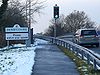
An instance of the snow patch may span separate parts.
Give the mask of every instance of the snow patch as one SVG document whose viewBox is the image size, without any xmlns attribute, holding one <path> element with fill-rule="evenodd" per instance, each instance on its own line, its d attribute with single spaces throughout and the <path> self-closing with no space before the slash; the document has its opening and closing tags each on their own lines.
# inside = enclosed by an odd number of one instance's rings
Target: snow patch
<svg viewBox="0 0 100 75">
<path fill-rule="evenodd" d="M 17 47 L 19 48 L 12 49 L 6 50 L 8 51 L 2 51 L 4 52 L 0 51 L 0 75 L 31 75 L 32 72 L 32 68 L 34 64 L 35 60 L 34 61 L 35 54 L 34 50 L 36 49 L 39 43 L 43 44 L 41 43 L 48 43 L 46 41 L 37 39 L 33 46 L 29 47 L 25 47 L 25 45 L 19 44 L 13 45 L 13 47 Z M 1 49 L 0 50 L 9 48 L 7 47 Z"/>
</svg>

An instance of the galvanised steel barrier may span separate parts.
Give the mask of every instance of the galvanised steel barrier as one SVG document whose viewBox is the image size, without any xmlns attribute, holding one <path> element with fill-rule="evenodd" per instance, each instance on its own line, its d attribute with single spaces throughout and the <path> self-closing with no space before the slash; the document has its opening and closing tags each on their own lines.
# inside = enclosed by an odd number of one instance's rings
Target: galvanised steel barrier
<svg viewBox="0 0 100 75">
<path fill-rule="evenodd" d="M 95 71 L 96 70 L 100 70 L 100 56 L 98 56 L 92 51 L 91 50 L 76 44 L 70 41 L 65 40 L 57 38 L 51 37 L 50 37 L 44 36 L 46 37 L 42 37 L 40 38 L 48 41 L 49 41 L 54 44 L 62 46 L 68 49 L 69 50 L 71 50 L 73 52 L 79 57 L 83 60 L 87 60 L 85 61 L 89 64 L 92 64 Z"/>
</svg>

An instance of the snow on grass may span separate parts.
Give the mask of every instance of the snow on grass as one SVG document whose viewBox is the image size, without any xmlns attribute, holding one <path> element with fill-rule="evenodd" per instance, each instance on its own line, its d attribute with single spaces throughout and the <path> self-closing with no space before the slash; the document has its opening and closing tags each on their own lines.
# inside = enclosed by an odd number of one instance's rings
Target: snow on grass
<svg viewBox="0 0 100 75">
<path fill-rule="evenodd" d="M 32 71 L 32 67 L 33 67 L 35 61 L 34 60 L 35 54 L 34 50 L 38 47 L 39 44 L 44 44 L 48 42 L 47 41 L 36 39 L 34 45 L 30 47 L 25 47 L 25 45 L 19 44 L 18 44 L 11 46 L 11 49 L 10 46 L 8 50 L 8 47 L 2 48 L 0 50 L 1 50 L 0 53 L 0 75 L 31 75 Z M 41 45 L 39 46 L 43 47 Z"/>
<path fill-rule="evenodd" d="M 49 42 L 44 40 L 38 39 L 37 38 L 36 42 L 37 40 L 36 45 L 41 44 L 45 44 Z"/>
<path fill-rule="evenodd" d="M 6 52 L 2 53 L 4 52 L 0 53 L 0 75 L 30 75 L 32 68 L 32 67 L 34 64 L 34 60 L 35 54 L 34 49 L 36 48 L 32 47 L 30 48 L 26 48 L 28 50 L 25 50 L 25 48 L 18 49 L 20 50 L 16 49 L 15 48 L 15 53 L 14 51 Z"/>
<path fill-rule="evenodd" d="M 27 45 L 20 44 L 17 44 L 13 45 L 13 47 L 25 47 Z"/>
<path fill-rule="evenodd" d="M 32 69 L 33 66 L 35 61 L 34 60 L 35 54 L 34 50 L 36 49 L 36 46 L 27 47 L 27 49 L 24 45 L 18 44 L 13 46 L 17 47 L 21 47 L 22 48 L 11 49 L 7 51 L 2 51 L 4 52 L 0 51 L 0 75 L 31 75 Z M 5 49 L 7 48 L 6 46 Z M 39 42 L 38 40 L 37 42 Z"/>
</svg>

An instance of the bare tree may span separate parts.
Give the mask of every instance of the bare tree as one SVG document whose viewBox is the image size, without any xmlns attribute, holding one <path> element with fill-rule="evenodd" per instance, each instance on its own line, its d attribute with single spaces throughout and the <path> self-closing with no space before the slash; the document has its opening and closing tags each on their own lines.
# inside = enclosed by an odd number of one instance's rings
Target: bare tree
<svg viewBox="0 0 100 75">
<path fill-rule="evenodd" d="M 39 0 L 30 0 L 31 2 L 31 8 L 29 10 L 30 4 L 29 0 L 20 1 L 18 0 L 11 0 L 9 4 L 9 6 L 13 9 L 18 8 L 19 10 L 20 11 L 15 14 L 19 13 L 25 16 L 26 16 L 26 20 L 28 21 L 29 19 L 29 15 L 31 15 L 31 18 L 32 22 L 36 22 L 35 19 L 34 19 L 36 14 L 40 14 L 41 13 L 41 9 L 45 8 L 44 7 L 44 4 L 43 4 L 45 1 L 40 2 Z M 28 12 L 31 11 L 31 13 Z M 13 7 L 12 8 L 12 6 L 13 6 Z M 13 15 L 14 15 L 14 14 L 13 13 Z"/>
<path fill-rule="evenodd" d="M 45 35 L 54 36 L 54 30 L 55 28 L 54 28 L 56 24 L 56 37 L 57 36 L 59 36 L 64 34 L 64 15 L 62 15 L 58 18 L 60 19 L 57 19 L 57 21 L 55 25 L 55 21 L 53 18 L 50 22 L 51 24 L 47 30 L 46 29 Z"/>
<path fill-rule="evenodd" d="M 65 26 L 64 25 L 64 30 L 67 32 L 75 32 L 77 29 L 82 28 L 91 28 L 92 27 L 93 29 L 93 26 L 95 23 L 91 21 L 90 20 L 87 15 L 86 15 L 84 11 L 75 11 L 71 13 L 65 18 L 64 24 Z"/>
<path fill-rule="evenodd" d="M 20 24 L 21 26 L 27 26 L 27 21 L 25 20 L 25 16 L 21 14 L 16 12 L 19 12 L 19 9 L 18 8 L 15 8 L 15 9 L 9 8 L 7 10 L 3 16 L 1 25 L 3 27 L 3 30 L 5 27 L 9 27 L 9 26 L 12 27 L 12 26 L 17 23 L 17 24 Z M 17 13 L 17 14 L 16 13 Z M 14 14 L 14 15 L 13 14 Z"/>
<path fill-rule="evenodd" d="M 91 21 L 85 13 L 84 11 L 75 11 L 71 13 L 65 17 L 64 15 L 61 15 L 57 22 L 56 27 L 56 32 L 57 34 L 56 33 L 57 36 L 72 32 L 74 32 L 78 29 L 83 28 L 94 28 L 95 23 Z M 53 36 L 54 32 L 54 27 L 55 23 L 54 20 L 49 21 L 51 22 L 51 24 L 48 29 L 47 28 L 46 34 L 51 35 Z"/>
<path fill-rule="evenodd" d="M 30 9 L 29 8 L 29 2 L 30 1 L 26 0 L 24 2 L 20 0 L 10 0 L 7 4 L 6 6 L 4 5 L 7 9 L 8 10 L 4 10 L 5 12 L 1 15 L 3 16 L 2 19 L 0 17 L 0 32 L 3 32 L 3 35 L 1 39 L 0 37 L 1 40 L 0 41 L 2 40 L 4 41 L 2 42 L 0 42 L 4 44 L 1 45 L 5 44 L 3 43 L 4 42 L 5 42 L 4 37 L 4 28 L 9 26 L 13 26 L 16 22 L 17 23 L 23 26 L 28 26 L 29 18 L 29 17 L 30 14 L 31 15 L 31 18 L 32 22 L 35 22 L 34 18 L 36 13 L 39 14 L 42 12 L 40 11 L 43 7 L 44 9 L 43 5 L 44 7 L 43 2 L 39 2 L 39 0 L 31 0 L 31 9 Z M 3 0 L 6 5 L 6 2 L 5 1 L 7 0 Z M 29 12 L 29 10 L 31 10 L 31 12 L 29 15 Z M 8 4 L 8 8 L 7 7 Z"/>
<path fill-rule="evenodd" d="M 54 34 L 54 26 L 52 25 L 51 24 L 45 32 L 44 35 L 48 36 L 52 36 L 53 38 Z"/>
<path fill-rule="evenodd" d="M 0 31 L 3 31 L 4 27 L 8 26 L 12 26 L 16 23 L 17 23 L 24 26 L 28 26 L 29 21 L 29 17 L 30 14 L 31 16 L 31 19 L 33 23 L 37 21 L 34 20 L 36 12 L 38 14 L 42 13 L 41 12 L 40 10 L 45 7 L 43 5 L 44 2 L 40 2 L 37 0 L 30 0 L 31 2 L 31 9 L 30 9 L 29 8 L 29 0 L 22 1 L 18 0 L 10 0 L 9 3 L 8 7 L 6 11 L 3 15 L 3 17 L 0 22 Z M 29 12 L 29 10 L 31 10 L 31 12 L 29 15 Z"/>
</svg>

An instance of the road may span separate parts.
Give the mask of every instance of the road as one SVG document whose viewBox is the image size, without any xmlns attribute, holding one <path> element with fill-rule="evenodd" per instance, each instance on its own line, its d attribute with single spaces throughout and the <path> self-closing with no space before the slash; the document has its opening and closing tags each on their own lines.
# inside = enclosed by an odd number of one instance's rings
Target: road
<svg viewBox="0 0 100 75">
<path fill-rule="evenodd" d="M 84 46 L 87 48 L 95 52 L 96 53 L 100 54 L 100 45 L 99 47 L 99 48 L 98 48 L 91 46 Z M 72 41 L 73 36 L 71 35 L 68 35 L 60 37 L 62 39 Z"/>
<path fill-rule="evenodd" d="M 98 48 L 88 48 L 91 50 L 99 54 L 100 54 L 100 47 Z"/>
<path fill-rule="evenodd" d="M 33 71 L 31 75 L 79 75 L 79 72 L 77 71 L 75 63 L 70 59 L 69 58 L 69 57 L 64 54 L 56 45 L 49 43 L 45 41 L 41 41 L 43 42 L 38 42 L 38 44 L 35 51 L 36 53 L 35 59 L 35 63 L 33 67 L 33 70 L 31 71 Z"/>
</svg>

